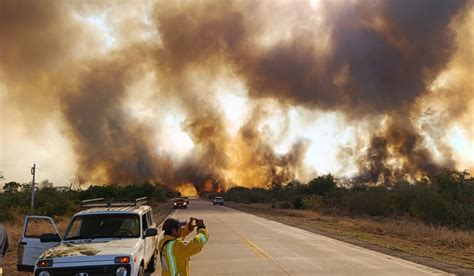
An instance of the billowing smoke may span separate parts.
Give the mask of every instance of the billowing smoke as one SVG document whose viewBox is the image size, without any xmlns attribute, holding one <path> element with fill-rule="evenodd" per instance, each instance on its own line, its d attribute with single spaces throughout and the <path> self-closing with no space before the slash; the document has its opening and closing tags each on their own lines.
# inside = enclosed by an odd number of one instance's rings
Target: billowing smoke
<svg viewBox="0 0 474 276">
<path fill-rule="evenodd" d="M 357 179 L 363 183 L 382 183 L 386 185 L 392 185 L 404 181 L 408 181 L 416 179 L 428 179 L 438 173 L 443 169 L 454 168 L 451 160 L 446 161 L 442 164 L 436 163 L 428 149 L 422 143 L 423 139 L 411 125 L 408 118 L 400 115 L 401 118 L 392 119 L 387 124 L 386 128 L 382 133 L 372 136 L 365 156 L 359 160 L 359 164 L 362 169 Z"/>
<path fill-rule="evenodd" d="M 449 127 L 452 118 L 461 118 L 470 111 L 467 103 L 459 112 L 443 112 L 433 107 L 432 94 L 439 90 L 452 91 L 456 85 L 463 87 L 462 94 L 470 96 L 468 87 L 455 80 L 439 89 L 435 85 L 450 67 L 472 72 L 472 67 L 459 57 L 470 54 L 465 45 L 471 33 L 466 26 L 472 20 L 473 6 L 463 1 L 424 1 L 284 2 L 162 1 L 144 4 L 116 3 L 110 6 L 91 3 L 4 1 L 0 4 L 0 76 L 12 109 L 21 108 L 21 114 L 10 117 L 21 125 L 30 125 L 32 116 L 36 129 L 55 119 L 75 156 L 76 176 L 88 183 L 134 183 L 144 181 L 174 185 L 191 183 L 203 191 L 211 181 L 216 186 L 226 185 L 265 186 L 274 180 L 284 182 L 295 178 L 306 179 L 321 171 L 304 160 L 326 157 L 311 156 L 308 150 L 311 146 L 323 148 L 333 144 L 315 144 L 302 127 L 293 134 L 294 110 L 299 108 L 309 112 L 331 112 L 340 115 L 342 122 L 357 129 L 366 138 L 352 137 L 353 143 L 341 146 L 339 174 L 354 166 L 358 169 L 350 175 L 366 182 L 390 184 L 400 180 L 412 180 L 428 177 L 441 169 L 458 167 L 456 157 L 439 127 Z M 234 85 L 240 88 L 238 95 L 245 100 L 241 110 L 221 100 Z M 179 129 L 182 140 L 168 133 L 170 124 Z M 239 115 L 241 123 L 229 123 L 226 114 Z M 287 144 L 283 153 L 275 144 Z M 271 127 L 271 120 L 276 120 L 276 130 Z M 305 125 L 311 126 L 311 120 L 303 120 Z M 288 135 L 295 139 L 283 143 Z M 448 92 L 442 95 L 449 102 Z M 8 132 L 2 128 L 2 137 Z"/>
</svg>

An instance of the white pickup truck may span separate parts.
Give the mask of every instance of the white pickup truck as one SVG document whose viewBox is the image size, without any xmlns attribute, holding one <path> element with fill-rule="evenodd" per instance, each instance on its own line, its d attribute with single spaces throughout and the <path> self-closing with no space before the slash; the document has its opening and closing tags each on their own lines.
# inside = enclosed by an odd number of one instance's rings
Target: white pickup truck
<svg viewBox="0 0 474 276">
<path fill-rule="evenodd" d="M 125 276 L 144 275 L 145 270 L 153 272 L 160 256 L 157 247 L 157 236 L 158 232 L 151 207 L 146 205 L 146 198 L 141 198 L 131 202 L 115 202 L 96 199 L 82 201 L 82 207 L 87 209 L 75 214 L 72 218 L 61 239 L 56 226 L 50 217 L 40 216 L 27 216 L 24 223 L 23 232 L 18 248 L 18 259 L 17 268 L 21 271 L 33 271 L 35 276 L 55 276 L 70 275 L 83 276 L 102 275 Z"/>
</svg>

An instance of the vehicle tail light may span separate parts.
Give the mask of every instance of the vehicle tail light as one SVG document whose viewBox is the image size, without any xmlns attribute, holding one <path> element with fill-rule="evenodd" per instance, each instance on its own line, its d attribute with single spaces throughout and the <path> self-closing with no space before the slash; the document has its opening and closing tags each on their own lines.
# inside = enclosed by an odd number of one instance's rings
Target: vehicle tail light
<svg viewBox="0 0 474 276">
<path fill-rule="evenodd" d="M 120 263 L 122 264 L 131 262 L 130 261 L 130 257 L 126 256 L 121 256 L 123 257 L 116 257 L 114 261 L 116 263 Z"/>
</svg>

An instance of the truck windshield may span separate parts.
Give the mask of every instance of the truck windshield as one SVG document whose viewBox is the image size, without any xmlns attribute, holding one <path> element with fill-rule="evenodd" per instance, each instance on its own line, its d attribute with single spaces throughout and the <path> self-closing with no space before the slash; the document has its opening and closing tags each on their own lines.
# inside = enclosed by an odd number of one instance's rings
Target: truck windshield
<svg viewBox="0 0 474 276">
<path fill-rule="evenodd" d="M 76 216 L 70 224 L 64 237 L 64 240 L 90 239 L 97 238 L 136 238 L 140 237 L 140 223 L 138 215 L 130 214 L 102 214 L 100 215 L 90 215 Z"/>
</svg>

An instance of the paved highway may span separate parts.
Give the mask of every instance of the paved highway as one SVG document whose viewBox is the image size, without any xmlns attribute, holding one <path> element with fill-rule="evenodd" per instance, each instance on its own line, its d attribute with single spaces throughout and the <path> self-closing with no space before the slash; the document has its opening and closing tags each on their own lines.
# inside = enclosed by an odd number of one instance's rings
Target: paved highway
<svg viewBox="0 0 474 276">
<path fill-rule="evenodd" d="M 187 220 L 191 217 L 203 218 L 209 230 L 210 236 L 209 241 L 201 253 L 191 257 L 190 268 L 191 275 L 447 275 L 447 273 L 407 261 L 339 241 L 290 226 L 269 220 L 221 206 L 213 206 L 210 202 L 199 200 L 191 200 L 189 208 L 175 211 L 170 216 L 177 217 L 181 220 Z M 160 269 L 153 275 L 160 275 Z"/>
</svg>

